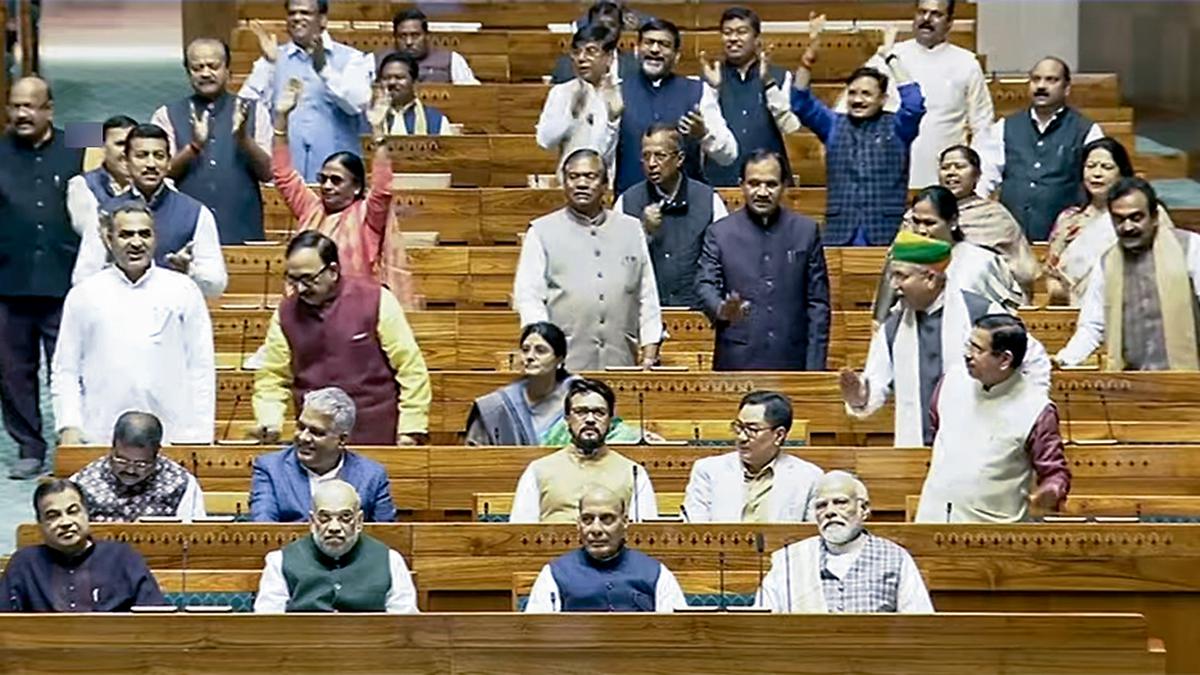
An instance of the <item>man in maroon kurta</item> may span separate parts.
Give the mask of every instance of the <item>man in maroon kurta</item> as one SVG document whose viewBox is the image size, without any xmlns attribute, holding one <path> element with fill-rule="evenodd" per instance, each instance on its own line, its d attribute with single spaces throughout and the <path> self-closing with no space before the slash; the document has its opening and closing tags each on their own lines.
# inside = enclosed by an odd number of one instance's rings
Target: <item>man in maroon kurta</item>
<svg viewBox="0 0 1200 675">
<path fill-rule="evenodd" d="M 352 444 L 389 445 L 421 444 L 427 440 L 427 420 L 431 391 L 425 363 L 396 297 L 371 280 L 341 276 L 336 244 L 323 234 L 306 230 L 287 245 L 286 282 L 294 292 L 281 301 L 268 329 L 262 366 L 256 373 L 253 403 L 256 420 L 255 435 L 265 442 L 278 440 L 289 394 L 297 411 L 305 393 L 328 386 L 339 386 L 355 400 L 358 420 L 348 440 Z"/>
</svg>

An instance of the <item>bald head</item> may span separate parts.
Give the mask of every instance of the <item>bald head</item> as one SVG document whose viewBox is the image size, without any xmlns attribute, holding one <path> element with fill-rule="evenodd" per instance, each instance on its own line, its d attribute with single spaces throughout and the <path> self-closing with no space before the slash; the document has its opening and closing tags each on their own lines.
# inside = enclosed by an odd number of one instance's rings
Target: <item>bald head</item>
<svg viewBox="0 0 1200 675">
<path fill-rule="evenodd" d="M 624 500 L 615 492 L 605 487 L 598 485 L 593 485 L 588 487 L 580 498 L 578 506 L 581 513 L 588 507 L 593 507 L 613 510 L 623 516 L 627 510 Z"/>
<path fill-rule="evenodd" d="M 10 89 L 8 112 L 13 134 L 18 138 L 38 145 L 48 139 L 52 132 L 53 110 L 52 94 L 49 85 L 38 76 L 22 77 L 15 81 Z"/>
<path fill-rule="evenodd" d="M 353 486 L 343 480 L 334 480 L 321 482 L 314 493 L 312 499 L 314 511 L 321 511 L 338 512 L 348 510 L 357 512 L 360 508 L 360 498 Z"/>
</svg>

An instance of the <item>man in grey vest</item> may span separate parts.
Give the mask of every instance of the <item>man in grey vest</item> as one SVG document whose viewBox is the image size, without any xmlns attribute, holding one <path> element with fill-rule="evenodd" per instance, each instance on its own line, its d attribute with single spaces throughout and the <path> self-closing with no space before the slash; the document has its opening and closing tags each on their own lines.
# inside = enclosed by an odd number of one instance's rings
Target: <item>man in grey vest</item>
<svg viewBox="0 0 1200 675">
<path fill-rule="evenodd" d="M 171 156 L 169 174 L 181 192 L 190 195 L 208 207 L 214 216 L 222 245 L 237 245 L 263 239 L 262 204 L 259 183 L 272 181 L 270 162 L 271 122 L 266 106 L 254 101 L 238 99 L 227 91 L 229 76 L 229 48 L 222 40 L 201 38 L 190 43 L 185 52 L 184 64 L 193 90 L 192 95 L 161 107 L 152 115 L 152 122 L 167 132 Z"/>
<path fill-rule="evenodd" d="M 363 533 L 363 516 L 358 495 L 350 484 L 336 478 L 319 483 L 313 492 L 310 519 L 311 536 L 299 539 L 285 547 L 267 554 L 253 608 L 255 613 L 309 612 L 364 612 L 417 613 L 416 596 L 409 569 L 402 555 L 379 540 Z"/>
<path fill-rule="evenodd" d="M 675 125 L 655 124 L 648 128 L 643 137 L 642 156 L 643 171 L 648 179 L 633 186 L 616 200 L 612 210 L 640 219 L 644 228 L 657 281 L 660 302 L 663 306 L 699 308 L 699 301 L 694 286 L 697 264 L 705 232 L 711 223 L 728 215 L 724 201 L 710 186 L 682 175 L 683 140 Z"/>
<path fill-rule="evenodd" d="M 598 152 L 583 147 L 569 154 L 563 164 L 563 183 L 567 206 L 532 221 L 524 239 L 514 281 L 513 298 L 523 326 L 538 321 L 551 321 L 562 328 L 568 339 L 567 368 L 572 371 L 601 370 L 610 366 L 656 365 L 660 345 L 664 335 L 658 289 L 645 237 L 638 219 L 605 209 L 603 202 L 608 183 L 608 172 Z"/>
<path fill-rule="evenodd" d="M 746 206 L 708 227 L 700 257 L 696 283 L 702 309 L 713 323 L 716 332 L 713 370 L 824 370 L 830 326 L 829 285 L 820 233 L 814 220 L 780 206 L 784 185 L 781 158 L 762 149 L 749 156 L 742 168 L 742 190 Z"/>
<path fill-rule="evenodd" d="M 831 471 L 823 476 L 814 487 L 811 505 L 818 526 L 818 535 L 788 545 L 772 554 L 770 571 L 762 582 L 755 604 L 776 613 L 934 613 L 928 591 L 911 555 L 900 545 L 867 532 L 864 524 L 870 514 L 869 495 L 865 484 L 845 471 Z"/>
<path fill-rule="evenodd" d="M 792 88 L 792 74 L 784 68 L 769 64 L 761 39 L 761 20 L 753 10 L 743 7 L 732 7 L 723 12 L 720 22 L 723 51 L 723 59 L 709 61 L 706 54 L 700 53 L 704 79 L 717 91 L 721 112 L 736 139 L 739 152 L 737 160 L 727 166 L 714 163 L 706 165 L 706 177 L 713 186 L 736 186 L 739 182 L 739 171 L 746 158 L 755 150 L 764 149 L 777 153 L 784 162 L 784 178 L 787 185 L 792 185 L 792 173 L 787 161 L 783 134 L 798 132 L 802 126 L 790 107 L 790 92 Z"/>
<path fill-rule="evenodd" d="M 393 28 L 394 48 L 377 51 L 375 55 L 376 72 L 380 70 L 382 59 L 390 53 L 399 52 L 408 54 L 418 61 L 419 67 L 419 81 L 433 83 L 446 83 L 458 85 L 479 85 L 480 83 L 465 59 L 460 53 L 430 46 L 429 30 L 427 17 L 421 10 L 414 7 L 398 12 L 393 19 Z"/>
<path fill-rule="evenodd" d="M 1028 75 L 1031 105 L 996 122 L 992 129 L 991 140 L 984 152 L 984 166 L 978 190 L 981 194 L 991 194 L 999 185 L 1001 201 L 1021 224 L 1030 241 L 1045 241 L 1059 213 L 1078 199 L 1081 186 L 1083 146 L 1105 134 L 1097 124 L 1066 103 L 1071 87 L 1071 69 L 1061 58 L 1050 56 L 1038 61 Z"/>
</svg>

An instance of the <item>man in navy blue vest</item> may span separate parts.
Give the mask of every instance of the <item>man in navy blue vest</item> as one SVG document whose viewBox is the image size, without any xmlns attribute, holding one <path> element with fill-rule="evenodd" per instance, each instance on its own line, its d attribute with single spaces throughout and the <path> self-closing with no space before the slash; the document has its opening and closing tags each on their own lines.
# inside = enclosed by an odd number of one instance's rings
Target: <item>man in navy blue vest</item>
<svg viewBox="0 0 1200 675">
<path fill-rule="evenodd" d="M 524 611 L 531 613 L 545 613 L 566 611 L 609 612 L 648 612 L 669 613 L 686 606 L 686 599 L 674 575 L 662 564 L 650 556 L 625 546 L 628 519 L 626 505 L 623 500 L 607 488 L 595 486 L 586 490 L 580 500 L 577 524 L 582 546 L 555 559 L 543 567 L 534 584 Z"/>
<path fill-rule="evenodd" d="M 1064 60 L 1052 56 L 1041 59 L 1029 73 L 1030 106 L 1013 113 L 997 122 L 992 129 L 990 146 L 984 152 L 984 163 L 980 185 L 981 192 L 988 195 L 1000 186 L 1001 201 L 1021 224 L 1030 241 L 1045 241 L 1059 213 L 1077 200 L 1081 190 L 1083 146 L 1105 135 L 1099 125 L 1066 104 L 1070 91 L 1071 70 Z"/>
<path fill-rule="evenodd" d="M 259 183 L 272 181 L 270 164 L 271 124 L 269 113 L 261 102 L 238 99 L 227 91 L 229 76 L 229 46 L 217 39 L 200 38 L 187 45 L 184 62 L 193 91 L 192 95 L 159 108 L 150 121 L 167 132 L 171 157 L 169 174 L 181 192 L 195 198 L 211 210 L 216 220 L 221 245 L 233 245 L 263 239 L 262 203 Z"/>
<path fill-rule="evenodd" d="M 720 24 L 724 54 L 722 60 L 709 61 L 705 53 L 700 54 L 705 81 L 717 91 L 722 114 L 736 139 L 739 150 L 738 160 L 728 165 L 708 165 L 705 170 L 709 183 L 715 186 L 733 186 L 740 183 L 740 166 L 754 150 L 763 149 L 777 153 L 784 161 L 785 184 L 792 185 L 792 173 L 787 161 L 783 135 L 800 130 L 800 122 L 790 110 L 789 92 L 792 88 L 792 74 L 785 69 L 769 63 L 760 38 L 761 22 L 755 11 L 742 7 L 732 7 L 723 12 Z"/>
<path fill-rule="evenodd" d="M 207 298 L 219 297 L 226 287 L 227 275 L 214 218 L 210 210 L 194 198 L 180 192 L 166 181 L 170 161 L 169 140 L 166 132 L 156 125 L 138 125 L 127 135 L 126 160 L 132 188 L 100 204 L 100 210 L 111 213 L 118 205 L 132 201 L 141 201 L 149 205 L 154 217 L 156 246 L 153 259 L 157 265 L 189 275 Z M 102 269 L 108 261 L 108 253 L 100 233 L 98 212 L 92 224 L 86 224 L 71 281 L 76 284 Z"/>
<path fill-rule="evenodd" d="M 784 189 L 781 158 L 767 151 L 757 151 L 743 163 L 741 187 L 746 206 L 707 228 L 696 280 L 701 307 L 716 329 L 713 370 L 824 370 L 830 323 L 829 284 L 819 230 L 814 220 L 779 206 Z"/>
<path fill-rule="evenodd" d="M 94 223 L 99 204 L 129 189 L 130 184 L 125 159 L 126 139 L 130 130 L 138 125 L 135 120 L 125 115 L 116 115 L 106 120 L 102 125 L 103 159 L 101 166 L 71 178 L 67 187 L 67 206 L 74 229 L 81 237 L 86 226 Z"/>
<path fill-rule="evenodd" d="M 419 67 L 415 58 L 405 52 L 395 52 L 384 57 L 380 63 L 377 75 L 377 84 L 387 96 L 377 96 L 366 117 L 372 128 L 376 127 L 376 119 L 387 135 L 452 135 L 454 131 L 451 122 L 442 111 L 432 106 L 426 106 L 417 95 L 417 86 Z"/>
<path fill-rule="evenodd" d="M 792 109 L 804 126 L 810 128 L 825 145 L 827 193 L 825 243 L 832 246 L 860 245 L 889 245 L 898 231 L 906 206 L 911 144 L 918 135 L 920 123 L 925 113 L 924 99 L 919 85 L 912 81 L 892 49 L 895 31 L 888 31 L 878 53 L 884 59 L 897 83 L 901 103 L 897 113 L 884 112 L 889 76 L 873 68 L 865 67 L 856 70 L 846 79 L 848 113 L 835 113 L 811 91 L 811 67 L 816 61 L 820 27 L 810 31 L 812 40 L 796 72 L 791 98 Z"/>
<path fill-rule="evenodd" d="M 724 202 L 711 186 L 684 176 L 681 171 L 683 160 L 683 140 L 677 129 L 673 125 L 655 124 L 648 129 L 643 139 L 642 163 L 647 179 L 633 186 L 616 200 L 613 209 L 641 220 L 647 239 L 651 260 L 654 268 L 661 306 L 699 308 L 699 299 L 695 292 L 695 279 L 697 264 L 705 233 L 711 223 L 728 215 Z"/>
<path fill-rule="evenodd" d="M 737 141 L 722 116 L 715 91 L 698 79 L 679 76 L 673 72 L 679 58 L 681 35 L 675 24 L 659 19 L 652 19 L 642 24 L 638 32 L 638 52 L 641 68 L 635 75 L 624 79 L 621 84 L 624 110 L 619 131 L 616 158 L 615 192 L 619 194 L 644 179 L 640 160 L 642 136 L 650 125 L 656 123 L 676 124 L 685 139 L 685 174 L 704 181 L 704 164 L 707 158 L 721 165 L 733 164 L 737 156 Z"/>
<path fill-rule="evenodd" d="M 64 132 L 53 127 L 54 105 L 49 85 L 38 77 L 19 78 L 11 87 L 8 103 L 9 130 L 0 139 L 0 236 L 0 404 L 6 429 L 18 444 L 20 457 L 10 470 L 10 478 L 27 479 L 40 474 L 46 450 L 40 413 L 38 371 L 43 349 L 49 362 L 55 350 L 64 300 L 70 285 L 70 272 L 79 244 L 79 236 L 71 225 L 66 206 L 66 185 L 82 168 L 83 150 L 67 148 Z"/>
</svg>

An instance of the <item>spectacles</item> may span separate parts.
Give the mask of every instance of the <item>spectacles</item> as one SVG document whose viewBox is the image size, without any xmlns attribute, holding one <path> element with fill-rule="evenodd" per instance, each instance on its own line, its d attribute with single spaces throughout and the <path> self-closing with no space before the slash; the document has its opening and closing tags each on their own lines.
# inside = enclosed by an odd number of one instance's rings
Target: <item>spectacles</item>
<svg viewBox="0 0 1200 675">
<path fill-rule="evenodd" d="M 608 409 L 596 408 L 572 408 L 571 413 L 574 416 L 580 419 L 585 419 L 590 416 L 599 419 L 606 418 L 609 414 Z"/>
<path fill-rule="evenodd" d="M 285 273 L 284 277 L 285 283 L 294 286 L 302 286 L 306 288 L 311 288 L 317 283 L 321 275 L 330 268 L 331 263 L 327 263 L 314 273 L 306 275 L 291 275 Z"/>
<path fill-rule="evenodd" d="M 132 467 L 139 470 L 145 470 L 150 468 L 155 465 L 155 460 L 131 460 L 115 455 L 110 455 L 110 462 L 115 465 L 121 468 L 125 468 Z"/>
<path fill-rule="evenodd" d="M 756 437 L 764 432 L 772 429 L 772 427 L 764 426 L 758 426 L 746 424 L 736 420 L 730 423 L 730 430 L 736 436 L 746 435 L 748 437 L 752 438 Z"/>
</svg>

